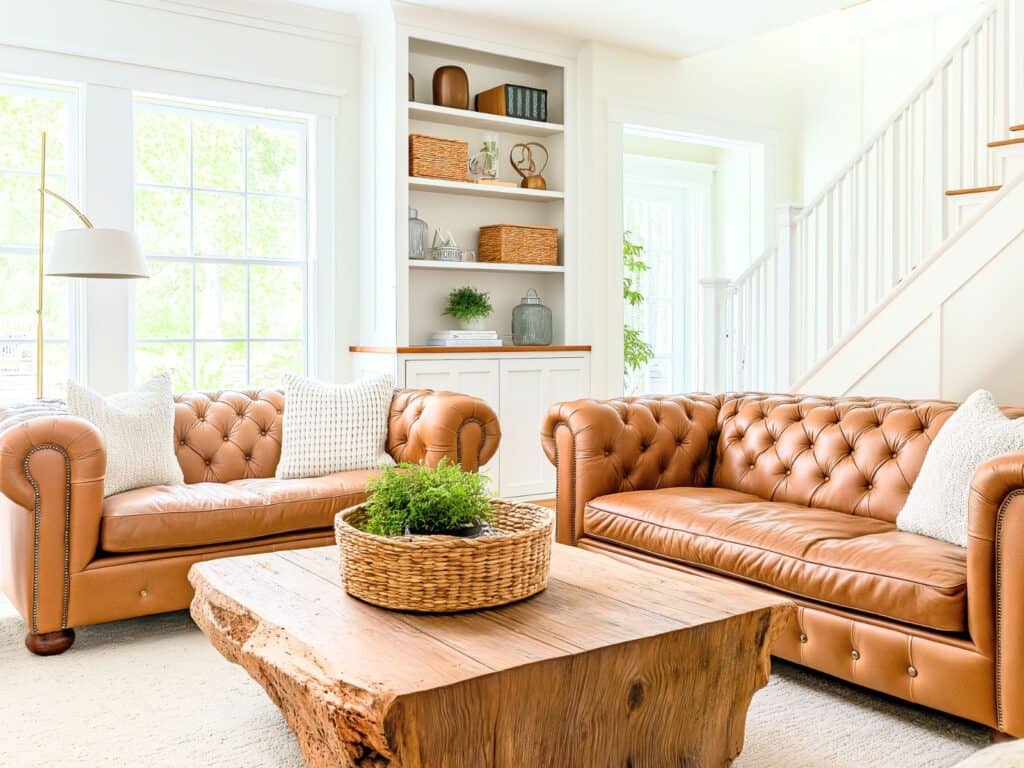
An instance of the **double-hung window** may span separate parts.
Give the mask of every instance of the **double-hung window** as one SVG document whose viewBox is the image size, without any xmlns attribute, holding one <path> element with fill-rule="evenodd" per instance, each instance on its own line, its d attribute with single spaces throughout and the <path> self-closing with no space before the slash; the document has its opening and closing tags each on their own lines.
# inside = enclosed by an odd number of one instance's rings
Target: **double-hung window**
<svg viewBox="0 0 1024 768">
<path fill-rule="evenodd" d="M 265 114 L 138 99 L 134 105 L 136 227 L 152 277 L 137 284 L 134 326 L 136 379 L 143 380 L 159 370 L 170 370 L 176 391 L 278 385 L 283 372 L 305 373 L 308 358 L 309 236 L 307 181 L 309 121 Z"/>
<path fill-rule="evenodd" d="M 41 132 L 47 132 L 47 187 L 73 200 L 78 197 L 77 150 L 77 92 L 69 88 L 0 78 L 0 298 L 0 404 L 36 396 L 36 346 Z M 76 376 L 77 293 L 75 281 L 62 278 L 44 278 L 44 396 L 61 395 L 67 380 Z M 48 245 L 57 229 L 81 225 L 60 202 L 47 198 L 45 240 Z"/>
</svg>

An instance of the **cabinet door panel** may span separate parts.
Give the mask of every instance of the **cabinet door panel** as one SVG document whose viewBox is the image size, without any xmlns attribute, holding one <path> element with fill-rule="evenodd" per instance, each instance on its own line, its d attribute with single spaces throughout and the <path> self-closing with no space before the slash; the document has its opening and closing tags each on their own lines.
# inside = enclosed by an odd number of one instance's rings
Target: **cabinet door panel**
<svg viewBox="0 0 1024 768">
<path fill-rule="evenodd" d="M 501 406 L 499 412 L 503 433 L 500 469 L 502 495 L 507 497 L 553 495 L 555 490 L 555 471 L 543 452 L 540 441 L 540 430 L 545 413 L 552 403 L 584 397 L 589 389 L 589 372 L 586 358 L 534 358 L 530 359 L 503 359 L 500 364 L 500 384 Z"/>
<path fill-rule="evenodd" d="M 407 388 L 424 388 L 453 391 L 483 399 L 500 417 L 499 398 L 499 369 L 497 360 L 475 359 L 463 360 L 444 359 L 440 360 L 409 360 L 405 362 L 405 382 Z M 495 489 L 500 488 L 499 466 L 501 448 L 498 453 L 480 469 L 489 476 Z"/>
</svg>

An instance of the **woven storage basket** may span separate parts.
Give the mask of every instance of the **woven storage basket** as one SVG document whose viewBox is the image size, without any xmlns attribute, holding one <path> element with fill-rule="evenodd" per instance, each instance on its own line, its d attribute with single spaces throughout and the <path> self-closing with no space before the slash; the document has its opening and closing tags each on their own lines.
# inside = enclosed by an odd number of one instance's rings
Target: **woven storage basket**
<svg viewBox="0 0 1024 768">
<path fill-rule="evenodd" d="M 550 510 L 536 505 L 522 503 L 514 504 L 495 499 L 491 501 L 493 516 L 492 527 L 498 534 L 469 538 L 427 535 L 391 537 L 373 535 L 361 530 L 367 518 L 363 504 L 338 512 L 335 518 L 335 532 L 341 555 L 340 566 L 345 589 L 351 595 L 372 604 L 395 610 L 422 612 L 449 612 L 488 608 L 526 598 L 544 589 L 547 584 L 550 563 L 552 516 Z"/>
<path fill-rule="evenodd" d="M 466 181 L 468 172 L 468 142 L 412 133 L 409 137 L 409 176 L 425 177 L 459 181 Z"/>
<path fill-rule="evenodd" d="M 558 228 L 511 225 L 491 225 L 480 227 L 478 251 L 478 260 L 485 262 L 556 265 L 558 261 Z"/>
</svg>

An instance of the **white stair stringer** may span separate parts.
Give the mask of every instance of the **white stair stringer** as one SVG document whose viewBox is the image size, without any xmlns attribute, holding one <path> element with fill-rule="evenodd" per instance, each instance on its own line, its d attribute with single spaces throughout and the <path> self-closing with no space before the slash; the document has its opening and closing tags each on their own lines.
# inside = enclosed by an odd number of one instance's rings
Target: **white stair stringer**
<svg viewBox="0 0 1024 768">
<path fill-rule="evenodd" d="M 972 213 L 969 221 L 906 278 L 839 343 L 794 384 L 793 391 L 822 394 L 879 394 L 916 398 L 962 399 L 980 385 L 992 389 L 999 401 L 1024 403 L 1024 215 L 1024 173 L 990 194 L 980 209 Z"/>
</svg>

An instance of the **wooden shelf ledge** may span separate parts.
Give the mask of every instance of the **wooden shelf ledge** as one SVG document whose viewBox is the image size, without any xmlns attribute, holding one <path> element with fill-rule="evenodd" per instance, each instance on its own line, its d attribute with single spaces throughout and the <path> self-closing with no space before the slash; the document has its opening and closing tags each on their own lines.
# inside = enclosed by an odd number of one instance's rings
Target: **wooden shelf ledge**
<svg viewBox="0 0 1024 768">
<path fill-rule="evenodd" d="M 987 146 L 990 148 L 994 148 L 998 147 L 1024 143 L 1024 137 L 1015 137 L 1013 138 L 998 140 L 988 142 Z"/>
<path fill-rule="evenodd" d="M 591 352 L 591 345 L 506 346 L 462 346 L 454 347 L 432 346 L 378 346 L 354 345 L 349 347 L 349 351 L 355 353 L 400 354 L 456 354 L 479 353 L 527 353 L 550 352 Z"/>
</svg>

